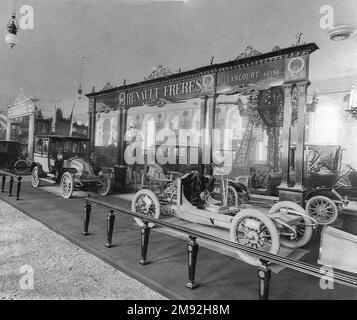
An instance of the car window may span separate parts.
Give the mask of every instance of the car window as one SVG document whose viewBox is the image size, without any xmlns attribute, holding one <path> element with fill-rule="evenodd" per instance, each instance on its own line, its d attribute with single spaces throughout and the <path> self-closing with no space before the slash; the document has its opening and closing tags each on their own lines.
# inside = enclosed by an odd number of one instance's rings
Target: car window
<svg viewBox="0 0 357 320">
<path fill-rule="evenodd" d="M 79 142 L 73 142 L 72 147 L 72 152 L 75 153 L 79 153 Z"/>
<path fill-rule="evenodd" d="M 63 152 L 63 142 L 62 142 L 59 140 L 52 140 L 51 145 L 51 149 L 53 153 L 56 153 Z"/>
<path fill-rule="evenodd" d="M 71 153 L 72 151 L 72 145 L 71 141 L 65 141 L 64 144 L 64 152 L 67 153 Z"/>
<path fill-rule="evenodd" d="M 37 140 L 36 138 L 35 152 L 38 153 L 42 153 L 42 138 L 38 138 Z"/>
<path fill-rule="evenodd" d="M 43 142 L 43 153 L 48 153 L 49 140 L 48 139 L 44 139 Z"/>
<path fill-rule="evenodd" d="M 87 151 L 87 142 L 83 142 L 85 141 L 81 142 L 81 153 L 86 153 Z"/>
</svg>

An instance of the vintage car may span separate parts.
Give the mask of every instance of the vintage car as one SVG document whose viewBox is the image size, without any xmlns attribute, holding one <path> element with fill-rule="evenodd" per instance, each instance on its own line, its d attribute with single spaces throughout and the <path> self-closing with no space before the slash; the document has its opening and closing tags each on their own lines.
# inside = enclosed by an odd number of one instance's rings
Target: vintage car
<svg viewBox="0 0 357 320">
<path fill-rule="evenodd" d="M 322 225 L 328 225 L 334 223 L 338 217 L 344 206 L 348 205 L 347 196 L 349 188 L 346 183 L 342 186 L 341 181 L 345 180 L 346 175 L 351 176 L 350 180 L 352 180 L 353 174 L 349 165 L 347 170 L 341 170 L 342 148 L 337 145 L 309 145 L 307 148 L 307 160 L 305 166 L 305 185 L 306 189 L 305 194 L 305 208 L 307 213 L 318 221 Z M 278 187 L 281 182 L 281 172 L 275 172 L 271 166 L 267 165 L 259 167 L 251 167 L 249 175 L 235 177 L 230 181 L 231 185 L 235 187 L 241 197 L 247 202 L 256 195 L 275 197 L 279 195 Z M 295 183 L 294 150 L 292 147 L 291 158 L 290 182 L 292 187 Z"/>
<path fill-rule="evenodd" d="M 55 135 L 39 135 L 35 137 L 35 147 L 33 161 L 31 165 L 31 176 L 32 184 L 35 188 L 40 186 L 41 181 L 51 183 L 59 183 L 62 196 L 67 199 L 71 197 L 75 189 L 86 189 L 95 188 L 100 195 L 105 196 L 110 192 L 111 186 L 111 181 L 109 172 L 102 170 L 94 165 L 93 157 L 90 157 L 88 150 L 88 139 L 78 137 Z"/>
<path fill-rule="evenodd" d="M 217 170 L 214 174 L 216 180 L 226 184 L 222 189 L 221 200 L 214 199 L 214 191 L 211 187 L 212 177 L 208 178 L 195 171 L 187 173 L 175 178 L 170 178 L 162 174 L 152 178 L 158 185 L 151 183 L 136 193 L 132 201 L 132 211 L 156 218 L 172 215 L 178 218 L 194 223 L 225 229 L 229 232 L 231 241 L 278 255 L 280 244 L 293 249 L 302 247 L 308 243 L 317 224 L 316 220 L 308 216 L 303 208 L 297 204 L 287 201 L 278 202 L 268 210 L 252 206 L 248 207 L 238 205 L 236 189 L 227 187 L 227 180 L 223 171 Z M 257 257 L 238 250 L 237 255 L 244 261 L 258 267 L 261 263 Z M 143 220 L 135 218 L 137 225 L 143 226 Z M 155 223 L 147 223 L 150 228 L 154 227 Z M 154 171 L 158 171 L 155 164 Z"/>
<path fill-rule="evenodd" d="M 2 140 L 1 142 L 0 140 L 0 168 L 3 169 L 8 170 L 15 173 L 21 173 L 21 163 L 22 159 L 21 159 L 23 152 L 22 144 L 20 142 L 14 141 L 6 141 Z M 16 169 L 19 168 L 19 171 Z"/>
</svg>

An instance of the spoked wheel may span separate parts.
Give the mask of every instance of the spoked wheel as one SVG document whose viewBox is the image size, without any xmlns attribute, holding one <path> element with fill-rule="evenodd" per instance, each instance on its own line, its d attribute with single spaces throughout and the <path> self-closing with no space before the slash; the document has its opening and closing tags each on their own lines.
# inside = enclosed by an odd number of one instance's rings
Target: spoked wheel
<svg viewBox="0 0 357 320">
<path fill-rule="evenodd" d="M 313 221 L 306 215 L 306 211 L 299 205 L 295 203 L 288 201 L 283 201 L 275 204 L 269 211 L 269 216 L 274 214 L 276 218 L 277 217 L 275 222 L 279 225 L 280 239 L 280 243 L 285 246 L 289 248 L 299 248 L 307 244 L 311 238 L 313 231 Z M 283 222 L 290 221 L 294 221 L 294 222 L 289 225 L 293 230 L 279 223 L 280 218 Z M 295 230 L 295 237 L 291 238 Z M 297 216 L 296 221 L 293 220 L 295 216 Z"/>
<path fill-rule="evenodd" d="M 135 197 L 132 201 L 132 205 L 131 207 L 132 211 L 145 215 L 158 219 L 159 219 L 160 215 L 160 205 L 157 197 L 151 190 L 143 189 L 136 193 Z M 140 218 L 134 218 L 137 224 L 141 227 L 145 224 Z M 152 228 L 156 225 L 153 223 L 148 223 L 149 228 Z"/>
<path fill-rule="evenodd" d="M 41 181 L 39 179 L 39 168 L 36 166 L 35 166 L 32 171 L 31 177 L 31 181 L 33 186 L 34 187 L 36 188 L 40 186 Z"/>
<path fill-rule="evenodd" d="M 325 196 L 315 196 L 308 200 L 306 207 L 306 212 L 313 218 L 321 225 L 329 225 L 335 222 L 338 217 L 338 208 L 336 204 L 329 198 Z"/>
<path fill-rule="evenodd" d="M 271 219 L 263 213 L 250 209 L 245 209 L 245 210 L 237 214 L 232 221 L 230 229 L 230 237 L 233 242 L 274 254 L 278 253 L 280 248 L 279 235 L 277 229 Z M 241 251 L 237 251 L 238 256 L 244 261 L 255 266 L 260 266 L 261 264 L 260 260 L 255 256 Z"/>
<path fill-rule="evenodd" d="M 227 205 L 231 207 L 238 207 L 239 205 L 238 193 L 234 187 L 230 186 L 228 186 L 227 191 Z"/>
<path fill-rule="evenodd" d="M 68 199 L 72 196 L 74 189 L 74 180 L 72 174 L 68 173 L 70 172 L 65 172 L 62 176 L 60 183 L 60 187 L 62 196 L 63 198 Z"/>
<path fill-rule="evenodd" d="M 98 194 L 102 196 L 105 196 L 109 194 L 111 187 L 111 180 L 109 174 L 102 174 L 100 177 L 100 186 L 97 190 Z"/>
<path fill-rule="evenodd" d="M 28 168 L 27 163 L 27 161 L 22 159 L 21 159 L 17 161 L 16 161 L 14 165 L 14 167 L 15 173 L 20 175 L 25 173 Z"/>
</svg>

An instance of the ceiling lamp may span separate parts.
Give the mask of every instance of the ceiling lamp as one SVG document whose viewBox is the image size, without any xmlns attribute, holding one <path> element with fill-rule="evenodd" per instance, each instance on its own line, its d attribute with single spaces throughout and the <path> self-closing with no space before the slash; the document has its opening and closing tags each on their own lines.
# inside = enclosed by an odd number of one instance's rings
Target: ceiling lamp
<svg viewBox="0 0 357 320">
<path fill-rule="evenodd" d="M 6 43 L 8 43 L 9 44 L 11 49 L 13 49 L 16 44 L 18 43 L 17 34 L 19 27 L 18 29 L 18 24 L 16 19 L 16 15 L 14 12 L 7 26 L 8 33 L 5 38 Z"/>
<path fill-rule="evenodd" d="M 346 40 L 352 37 L 354 34 L 356 30 L 355 28 L 349 25 L 340 25 L 327 29 L 326 32 L 328 33 L 329 37 L 332 41 L 341 41 Z"/>
</svg>

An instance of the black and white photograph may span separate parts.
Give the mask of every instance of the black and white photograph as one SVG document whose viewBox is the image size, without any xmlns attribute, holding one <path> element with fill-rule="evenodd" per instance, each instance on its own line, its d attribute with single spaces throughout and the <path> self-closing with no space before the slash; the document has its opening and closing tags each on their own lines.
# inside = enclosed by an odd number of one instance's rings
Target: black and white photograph
<svg viewBox="0 0 357 320">
<path fill-rule="evenodd" d="M 0 0 L 0 300 L 83 300 L 107 300 L 124 303 L 118 313 L 129 318 L 176 318 L 196 316 L 224 319 L 243 312 L 232 303 L 241 300 L 357 300 L 357 0 Z"/>
</svg>

